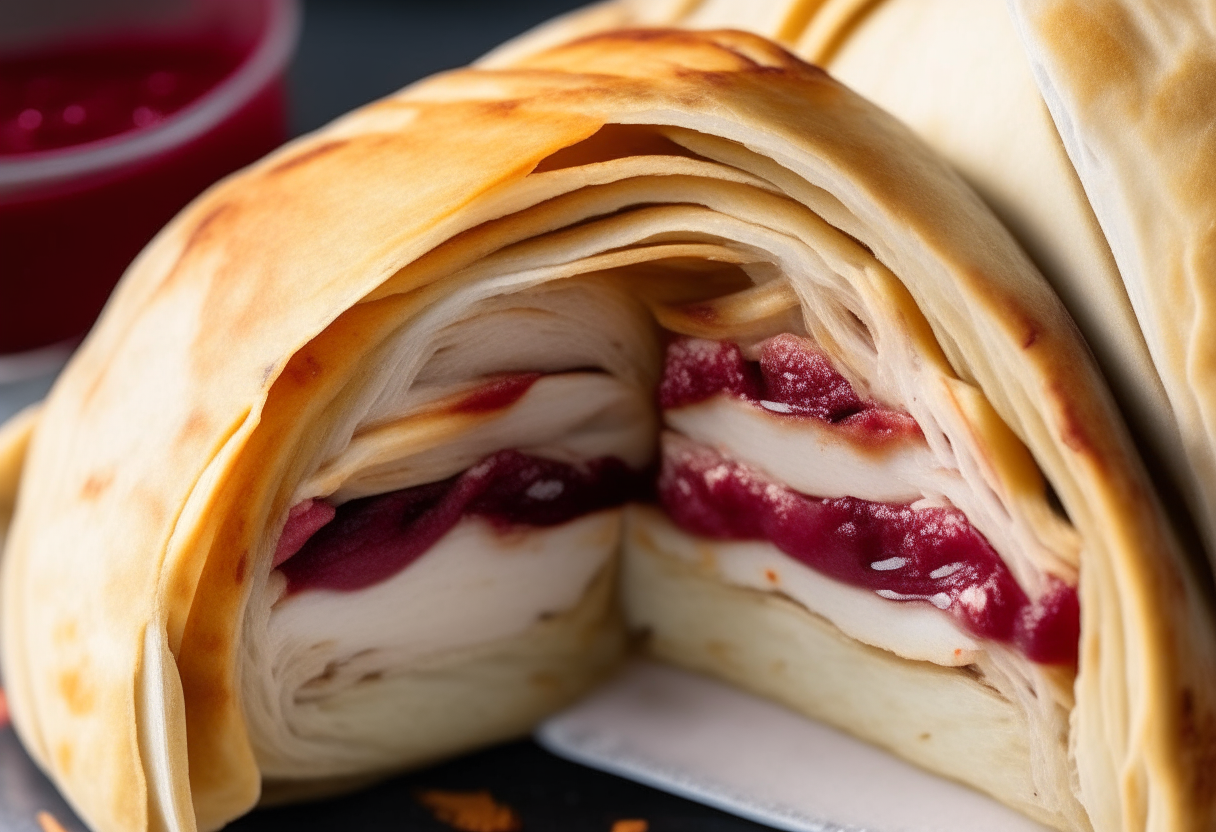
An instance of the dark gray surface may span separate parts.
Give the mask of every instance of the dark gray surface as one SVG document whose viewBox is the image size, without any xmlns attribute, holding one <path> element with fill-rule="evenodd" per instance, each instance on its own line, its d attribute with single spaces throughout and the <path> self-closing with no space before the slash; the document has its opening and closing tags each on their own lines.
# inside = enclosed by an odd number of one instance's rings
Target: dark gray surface
<svg viewBox="0 0 1216 832">
<path fill-rule="evenodd" d="M 0 832 L 41 832 L 35 818 L 39 811 L 48 811 L 60 821 L 68 832 L 85 832 L 85 828 L 75 817 L 54 788 L 28 758 L 10 727 L 0 730 Z"/>
<path fill-rule="evenodd" d="M 450 832 L 450 828 L 436 821 L 414 798 L 419 790 L 434 788 L 461 791 L 489 790 L 497 800 L 513 807 L 521 816 L 525 832 L 609 832 L 614 821 L 629 818 L 647 819 L 651 832 L 763 832 L 767 827 L 634 783 L 561 760 L 530 742 L 517 742 L 390 781 L 344 798 L 257 811 L 227 826 L 228 832 L 347 832 L 351 830 L 382 830 L 396 832 Z M 38 811 L 50 811 L 68 832 L 87 832 L 53 788 L 26 757 L 10 729 L 0 730 L 0 832 L 40 832 L 36 819 Z"/>
<path fill-rule="evenodd" d="M 524 0 L 520 2 L 489 2 L 485 0 L 451 0 L 423 3 L 394 0 L 311 0 L 304 4 L 305 17 L 298 55 L 289 76 L 293 112 L 292 125 L 296 133 L 310 131 L 357 106 L 383 96 L 427 75 L 467 64 L 504 41 L 552 17 L 585 4 L 571 0 Z"/>
</svg>

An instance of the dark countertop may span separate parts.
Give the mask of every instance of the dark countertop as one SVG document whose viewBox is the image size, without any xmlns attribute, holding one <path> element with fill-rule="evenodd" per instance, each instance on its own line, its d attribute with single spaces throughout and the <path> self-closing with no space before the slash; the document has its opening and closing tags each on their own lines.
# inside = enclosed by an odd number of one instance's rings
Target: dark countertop
<svg viewBox="0 0 1216 832">
<path fill-rule="evenodd" d="M 467 64 L 506 40 L 554 16 L 586 4 L 572 0 L 517 0 L 508 4 L 486 0 L 446 0 L 442 2 L 408 2 L 404 0 L 305 0 L 303 29 L 299 49 L 289 75 L 292 109 L 292 128 L 297 134 L 311 130 L 364 103 L 379 98 L 427 75 Z"/>
</svg>

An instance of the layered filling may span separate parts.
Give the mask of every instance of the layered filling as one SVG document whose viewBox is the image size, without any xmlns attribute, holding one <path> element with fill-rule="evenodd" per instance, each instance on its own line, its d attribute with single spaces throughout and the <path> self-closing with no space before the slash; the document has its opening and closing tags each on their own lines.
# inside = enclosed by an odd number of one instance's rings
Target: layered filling
<svg viewBox="0 0 1216 832">
<path fill-rule="evenodd" d="M 390 579 L 423 556 L 462 520 L 480 517 L 494 533 L 505 536 L 520 529 L 559 526 L 587 514 L 614 508 L 645 496 L 651 478 L 614 457 L 600 457 L 576 465 L 505 450 L 489 456 L 460 475 L 442 481 L 348 502 L 336 508 L 322 501 L 309 500 L 293 507 L 276 551 L 275 564 L 287 578 L 287 593 L 315 590 L 357 591 Z"/>
<path fill-rule="evenodd" d="M 758 344 L 756 360 L 748 360 L 738 344 L 689 339 L 670 345 L 658 397 L 670 432 L 664 436 L 658 495 L 669 518 L 688 534 L 720 541 L 765 541 L 782 556 L 757 559 L 755 550 L 735 556 L 754 560 L 767 588 L 781 590 L 801 601 L 798 585 L 781 574 L 806 568 L 829 580 L 868 591 L 890 603 L 930 606 L 974 638 L 1013 646 L 1031 661 L 1048 664 L 1076 663 L 1080 612 L 1075 589 L 1057 577 L 1045 576 L 1033 597 L 1016 579 L 1000 555 L 961 510 L 939 497 L 927 500 L 940 476 L 918 425 L 908 413 L 862 398 L 822 351 L 803 338 L 784 334 Z M 970 639 L 960 638 L 952 649 L 948 637 L 938 663 L 960 663 L 974 652 Z M 881 645 L 904 655 L 924 656 L 924 645 L 901 643 L 898 633 Z"/>
<path fill-rule="evenodd" d="M 456 386 L 418 387 L 412 407 L 388 420 L 357 431 L 338 458 L 320 469 L 308 485 L 320 495 L 299 500 L 290 510 L 275 547 L 272 576 L 274 621 L 297 634 L 312 629 L 307 619 L 322 621 L 345 647 L 336 653 L 349 657 L 374 650 L 382 665 L 464 649 L 475 644 L 507 638 L 576 605 L 594 578 L 610 563 L 619 542 L 620 507 L 653 495 L 653 424 L 643 390 L 602 372 L 587 370 L 555 373 L 501 373 Z M 396 636 L 373 622 L 400 620 L 403 598 L 413 610 L 430 609 L 430 616 L 404 623 Z M 338 680 L 327 678 L 311 683 L 313 688 L 333 687 Z M 434 609 L 433 598 L 441 598 L 443 609 Z"/>
<path fill-rule="evenodd" d="M 657 485 L 658 502 L 674 525 L 698 538 L 767 544 L 736 550 L 723 577 L 730 582 L 787 593 L 817 612 L 833 607 L 832 620 L 850 633 L 904 656 L 949 664 L 970 663 L 983 641 L 1010 645 L 1036 663 L 1069 665 L 1076 662 L 1080 614 L 1074 586 L 1048 574 L 1033 591 L 1019 584 L 999 553 L 959 508 L 940 496 L 941 472 L 916 421 L 906 412 L 864 397 L 807 338 L 785 334 L 757 343 L 751 360 L 735 342 L 683 338 L 670 343 L 657 396 L 666 426 Z M 285 580 L 284 599 L 309 591 L 350 594 L 393 580 L 451 535 L 489 550 L 510 550 L 512 536 L 549 529 L 653 497 L 653 473 L 636 449 L 629 463 L 614 455 L 588 456 L 547 450 L 548 457 L 511 448 L 488 453 L 460 473 L 393 491 L 343 500 L 309 498 L 292 507 L 275 550 L 274 565 Z M 614 383 L 598 373 L 513 373 L 484 380 L 440 400 L 438 409 L 449 418 L 488 418 L 498 439 L 512 418 L 535 425 L 529 410 L 576 409 L 569 394 L 595 401 L 590 389 Z M 551 591 L 529 591 L 536 609 L 513 616 L 518 628 L 573 600 L 612 551 L 537 554 L 549 564 Z M 842 590 L 862 589 L 889 605 L 915 605 L 926 612 L 890 616 L 890 636 L 859 620 L 889 617 Z M 488 583 L 475 603 L 492 610 L 503 603 Z M 453 558 L 445 571 L 471 568 Z M 501 621 L 486 633 L 502 633 Z"/>
</svg>

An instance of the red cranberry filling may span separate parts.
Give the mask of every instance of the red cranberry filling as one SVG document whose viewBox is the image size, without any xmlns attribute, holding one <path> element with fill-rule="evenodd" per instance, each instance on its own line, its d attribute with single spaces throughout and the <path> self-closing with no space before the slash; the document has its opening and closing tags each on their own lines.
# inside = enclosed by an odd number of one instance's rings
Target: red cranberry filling
<svg viewBox="0 0 1216 832">
<path fill-rule="evenodd" d="M 337 507 L 331 520 L 305 534 L 305 528 L 318 520 L 316 504 L 303 503 L 292 510 L 278 546 L 281 554 L 303 534 L 307 541 L 280 562 L 288 581 L 289 593 L 307 589 L 360 590 L 394 576 L 422 555 L 467 514 L 484 517 L 501 530 L 517 525 L 556 526 L 588 513 L 614 507 L 652 492 L 653 471 L 637 472 L 615 457 L 598 458 L 577 466 L 506 450 L 493 454 L 460 475 L 446 480 L 352 501 Z"/>
<path fill-rule="evenodd" d="M 950 613 L 966 630 L 980 637 L 1013 644 L 1029 658 L 1040 663 L 1076 663 L 1079 633 L 1079 609 L 1075 590 L 1061 582 L 1036 602 L 1029 600 L 992 547 L 957 508 L 945 507 L 914 509 L 910 506 L 870 502 L 851 497 L 824 499 L 809 497 L 766 479 L 756 471 L 703 446 L 692 446 L 664 454 L 659 483 L 659 499 L 674 522 L 689 533 L 717 539 L 767 540 L 792 557 L 827 576 L 898 601 L 926 601 Z"/>
<path fill-rule="evenodd" d="M 659 388 L 659 402 L 663 410 L 696 404 L 722 392 L 743 399 L 772 412 L 793 417 L 808 417 L 862 432 L 874 442 L 901 436 L 921 436 L 920 429 L 910 415 L 859 396 L 848 381 L 833 366 L 828 356 L 803 339 L 785 333 L 762 343 L 760 361 L 747 361 L 740 348 L 732 342 L 685 339 L 674 342 L 668 347 L 663 378 Z"/>
<path fill-rule="evenodd" d="M 517 373 L 503 376 L 483 384 L 460 399 L 452 408 L 453 412 L 462 413 L 478 413 L 498 410 L 510 406 L 520 399 L 542 375 L 541 373 Z"/>
</svg>

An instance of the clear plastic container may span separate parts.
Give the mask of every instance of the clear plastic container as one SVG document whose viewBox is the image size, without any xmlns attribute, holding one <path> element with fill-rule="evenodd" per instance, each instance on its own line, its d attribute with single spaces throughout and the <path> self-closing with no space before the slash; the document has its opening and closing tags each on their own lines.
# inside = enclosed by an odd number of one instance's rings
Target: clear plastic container
<svg viewBox="0 0 1216 832">
<path fill-rule="evenodd" d="M 89 328 L 125 267 L 163 224 L 213 181 L 265 154 L 288 138 L 284 75 L 299 33 L 299 11 L 295 0 L 194 0 L 156 3 L 119 1 L 110 15 L 98 14 L 98 4 L 76 4 L 92 17 L 83 25 L 80 12 L 67 27 L 52 20 L 26 20 L 1 28 L 10 33 L 0 45 L 0 111 L 0 383 L 45 371 Z"/>
</svg>

